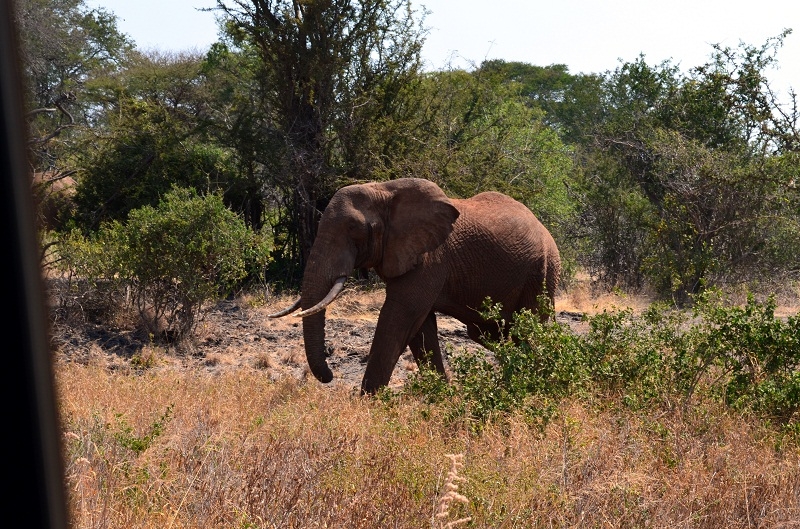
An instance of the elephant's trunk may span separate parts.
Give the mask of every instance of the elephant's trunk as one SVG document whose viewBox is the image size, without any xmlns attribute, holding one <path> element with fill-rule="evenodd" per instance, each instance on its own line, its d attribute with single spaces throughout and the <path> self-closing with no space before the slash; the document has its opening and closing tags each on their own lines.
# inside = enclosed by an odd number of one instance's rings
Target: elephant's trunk
<svg viewBox="0 0 800 529">
<path fill-rule="evenodd" d="M 325 340 L 325 307 L 338 296 L 343 287 L 346 277 L 342 276 L 335 280 L 327 295 L 322 295 L 319 288 L 315 285 L 313 280 L 303 286 L 303 295 L 301 305 L 304 309 L 297 315 L 303 317 L 303 331 L 306 356 L 310 370 L 319 381 L 326 383 L 332 381 L 333 375 L 326 361 Z"/>
<path fill-rule="evenodd" d="M 356 264 L 358 248 L 345 237 L 348 232 L 340 226 L 335 205 L 329 205 L 320 221 L 317 236 L 311 249 L 304 273 L 301 289 L 301 312 L 297 314 L 303 318 L 303 330 L 305 351 L 310 370 L 320 382 L 329 383 L 334 378 L 326 360 L 325 333 L 325 307 L 341 293 L 344 283 Z"/>
<path fill-rule="evenodd" d="M 333 375 L 326 361 L 325 346 L 325 310 L 303 318 L 303 328 L 304 342 L 307 360 L 310 370 L 319 381 L 324 383 L 328 383 L 332 381 Z"/>
</svg>

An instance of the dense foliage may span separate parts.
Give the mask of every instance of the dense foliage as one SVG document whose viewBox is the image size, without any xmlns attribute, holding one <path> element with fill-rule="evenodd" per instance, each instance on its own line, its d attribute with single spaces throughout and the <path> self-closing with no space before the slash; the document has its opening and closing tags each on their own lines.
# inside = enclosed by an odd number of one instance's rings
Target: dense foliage
<svg viewBox="0 0 800 529">
<path fill-rule="evenodd" d="M 301 2 L 290 0 L 220 0 L 214 9 L 220 16 L 220 40 L 205 52 L 144 53 L 117 30 L 115 15 L 74 0 L 22 0 L 17 2 L 28 87 L 32 169 L 47 201 L 41 200 L 44 233 L 46 265 L 59 260 L 58 235 L 76 229 L 85 237 L 95 237 L 105 222 L 127 224 L 145 207 L 155 208 L 174 185 L 216 196 L 254 232 L 271 234 L 270 268 L 257 279 L 279 287 L 296 287 L 322 211 L 338 186 L 359 181 L 421 176 L 436 182 L 452 196 L 465 197 L 487 189 L 500 190 L 526 203 L 554 233 L 565 261 L 564 285 L 579 267 L 603 286 L 650 290 L 681 305 L 708 287 L 739 283 L 793 282 L 800 270 L 800 193 L 797 186 L 800 140 L 795 92 L 781 95 L 768 79 L 789 29 L 760 46 L 711 47 L 708 62 L 683 71 L 668 60 L 654 65 L 641 56 L 605 72 L 572 75 L 567 65 L 540 66 L 494 59 L 468 70 L 423 71 L 420 55 L 425 35 L 424 14 L 406 0 L 348 0 Z"/>
<path fill-rule="evenodd" d="M 277 258 L 290 280 L 298 280 L 314 239 L 321 212 L 336 189 L 346 183 L 380 178 L 379 171 L 387 167 L 393 173 L 392 160 L 410 154 L 407 132 L 422 101 L 414 89 L 419 81 L 421 63 L 422 27 L 408 0 L 357 0 L 306 2 L 291 0 L 219 0 L 216 5 L 225 18 L 227 37 L 224 47 L 231 52 L 253 54 L 255 70 L 248 75 L 259 95 L 261 115 L 254 116 L 252 133 L 270 142 L 271 150 L 255 155 L 262 184 L 269 187 L 278 205 L 278 230 L 283 237 Z"/>
<path fill-rule="evenodd" d="M 609 73 L 596 86 L 600 93 L 593 101 L 592 120 L 582 122 L 578 138 L 585 162 L 578 199 L 582 205 L 584 234 L 602 242 L 587 248 L 587 266 L 610 283 L 638 286 L 647 283 L 663 294 L 672 294 L 679 302 L 710 285 L 762 276 L 773 277 L 797 270 L 798 194 L 795 182 L 799 134 L 796 102 L 793 93 L 787 102 L 777 99 L 768 81 L 766 69 L 772 66 L 785 33 L 759 48 L 745 45 L 737 49 L 715 47 L 710 62 L 682 73 L 668 62 L 653 67 L 640 58 Z"/>
</svg>

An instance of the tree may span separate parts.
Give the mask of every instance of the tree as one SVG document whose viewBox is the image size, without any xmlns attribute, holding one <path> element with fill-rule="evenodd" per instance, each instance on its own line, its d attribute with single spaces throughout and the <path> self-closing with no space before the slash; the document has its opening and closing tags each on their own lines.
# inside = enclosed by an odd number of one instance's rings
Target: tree
<svg viewBox="0 0 800 529">
<path fill-rule="evenodd" d="M 78 142 L 83 130 L 90 122 L 94 101 L 87 85 L 96 76 L 120 68 L 132 52 L 132 44 L 116 29 L 116 18 L 102 9 L 88 9 L 82 0 L 19 0 L 15 3 L 15 21 L 19 30 L 22 68 L 26 83 L 26 107 L 29 126 L 28 133 L 29 160 L 31 165 L 33 192 L 36 201 L 39 224 L 43 231 L 62 228 L 68 221 L 74 210 L 72 199 L 77 169 L 75 155 L 79 150 Z M 48 251 L 51 243 L 43 244 L 43 257 Z"/>
<path fill-rule="evenodd" d="M 76 194 L 79 221 L 85 230 L 96 230 L 103 221 L 124 219 L 130 211 L 147 205 L 154 206 L 173 185 L 195 188 L 204 192 L 224 192 L 229 203 L 237 199 L 239 175 L 234 151 L 220 146 L 208 131 L 213 115 L 213 101 L 205 91 L 203 70 L 204 58 L 193 53 L 167 54 L 153 53 L 136 57 L 125 70 L 95 81 L 92 87 L 100 102 L 96 107 L 94 128 L 88 134 L 80 157 L 82 168 Z"/>
<path fill-rule="evenodd" d="M 612 283 L 640 286 L 645 278 L 660 292 L 682 302 L 710 284 L 797 270 L 796 236 L 800 201 L 789 165 L 797 158 L 798 118 L 795 94 L 791 94 L 788 105 L 778 100 L 768 82 L 766 70 L 771 65 L 787 31 L 759 48 L 742 44 L 737 50 L 715 46 L 709 62 L 682 73 L 667 61 L 653 67 L 641 57 L 606 74 L 591 97 L 583 98 L 576 114 L 590 117 L 588 126 L 576 127 L 569 123 L 563 128 L 579 142 L 583 170 L 580 191 L 586 239 L 593 242 L 586 263 L 600 277 Z"/>
<path fill-rule="evenodd" d="M 34 170 L 39 171 L 65 167 L 69 140 L 62 139 L 74 127 L 85 124 L 93 103 L 86 91 L 86 83 L 99 73 L 112 71 L 122 66 L 133 49 L 132 43 L 116 29 L 116 17 L 101 9 L 88 9 L 82 0 L 18 0 L 16 4 L 16 21 L 21 37 L 21 54 L 23 71 L 26 79 L 28 114 L 30 121 L 30 141 Z"/>
<path fill-rule="evenodd" d="M 228 32 L 233 46 L 256 49 L 260 59 L 258 82 L 271 115 L 264 117 L 271 137 L 279 138 L 281 151 L 279 156 L 263 161 L 265 183 L 277 190 L 286 216 L 276 227 L 284 241 L 276 256 L 289 266 L 288 279 L 297 280 L 314 239 L 320 215 L 330 197 L 341 184 L 369 177 L 376 157 L 392 157 L 395 150 L 403 147 L 394 144 L 391 135 L 378 133 L 389 123 L 402 118 L 412 100 L 404 89 L 416 77 L 421 65 L 420 52 L 424 32 L 408 0 L 319 0 L 315 1 L 283 0 L 218 0 L 217 7 L 226 19 Z M 300 270 L 292 269 L 290 263 L 300 262 Z"/>
<path fill-rule="evenodd" d="M 472 72 L 457 70 L 434 72 L 425 75 L 418 88 L 420 98 L 426 102 L 408 133 L 415 138 L 413 154 L 396 162 L 404 173 L 425 177 L 437 183 L 452 196 L 467 197 L 490 190 L 503 192 L 526 204 L 552 232 L 557 241 L 563 242 L 566 228 L 574 219 L 573 203 L 567 195 L 567 182 L 573 169 L 571 153 L 555 131 L 545 123 L 545 114 L 541 109 L 527 104 L 528 96 L 524 85 L 479 69 Z"/>
<path fill-rule="evenodd" d="M 243 43 L 234 50 L 223 41 L 212 45 L 201 64 L 202 84 L 207 98 L 209 115 L 207 132 L 214 142 L 234 152 L 237 175 L 234 186 L 226 191 L 226 197 L 232 208 L 242 214 L 247 224 L 257 230 L 261 230 L 267 220 L 265 216 L 266 204 L 275 202 L 266 185 L 271 168 L 280 167 L 279 160 L 284 143 L 273 122 L 274 114 L 258 80 L 262 67 L 255 47 Z"/>
<path fill-rule="evenodd" d="M 555 64 L 543 67 L 521 62 L 507 62 L 503 60 L 491 60 L 482 62 L 478 71 L 498 82 L 516 84 L 520 94 L 526 101 L 528 105 L 544 111 L 544 119 L 547 124 L 557 128 L 559 124 L 560 110 L 564 106 L 566 93 L 580 77 L 570 74 L 567 65 L 561 64 Z"/>
</svg>

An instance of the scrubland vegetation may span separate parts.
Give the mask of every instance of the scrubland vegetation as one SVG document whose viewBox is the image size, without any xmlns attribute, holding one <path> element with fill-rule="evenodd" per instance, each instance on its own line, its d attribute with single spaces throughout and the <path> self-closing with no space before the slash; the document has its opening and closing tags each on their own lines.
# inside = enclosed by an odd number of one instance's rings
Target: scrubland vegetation
<svg viewBox="0 0 800 529">
<path fill-rule="evenodd" d="M 586 318 L 587 329 L 576 332 L 563 323 L 541 323 L 538 316 L 522 314 L 511 332 L 518 340 L 498 342 L 486 351 L 449 348 L 452 381 L 445 385 L 434 372 L 416 371 L 405 384 L 372 397 L 360 397 L 354 384 L 321 385 L 311 377 L 268 377 L 268 366 L 256 365 L 214 371 L 164 362 L 177 350 L 155 346 L 112 370 L 98 356 L 82 361 L 59 355 L 57 374 L 70 505 L 77 527 L 442 527 L 461 519 L 466 527 L 608 526 L 619 527 L 778 527 L 796 522 L 800 513 L 797 497 L 800 480 L 797 411 L 798 316 L 775 316 L 773 301 L 749 299 L 738 305 L 709 295 L 692 313 L 655 305 L 641 310 L 608 308 Z M 459 458 L 458 480 L 451 475 L 453 456 Z"/>
<path fill-rule="evenodd" d="M 662 393 L 645 404 L 630 402 L 633 391 L 614 388 L 573 393 L 550 400 L 532 393 L 528 403 L 480 419 L 471 405 L 476 394 L 505 389 L 481 386 L 477 380 L 461 380 L 446 397 L 426 398 L 420 383 L 380 399 L 358 397 L 351 388 L 295 380 L 271 381 L 258 370 L 240 370 L 215 377 L 199 370 L 160 370 L 121 372 L 75 364 L 58 365 L 70 506 L 77 527 L 438 527 L 468 517 L 467 527 L 597 527 L 782 527 L 799 519 L 800 456 L 794 431 L 772 426 L 753 412 L 736 409 L 706 391 L 714 385 L 698 387 L 690 403 L 677 391 Z M 448 517 L 436 519 L 453 455 L 464 455 L 457 485 L 466 502 L 451 501 Z M 545 402 L 547 421 L 537 412 L 536 402 Z"/>
<path fill-rule="evenodd" d="M 21 0 L 16 2 L 28 106 L 30 158 L 41 228 L 42 268 L 60 287 L 52 290 L 52 320 L 78 321 L 147 337 L 147 346 L 113 369 L 54 352 L 70 511 L 76 527 L 647 527 L 789 527 L 800 521 L 800 323 L 796 310 L 775 314 L 778 296 L 797 308 L 800 246 L 800 116 L 795 92 L 769 83 L 788 30 L 760 45 L 710 46 L 708 62 L 687 69 L 639 56 L 605 72 L 570 74 L 568 66 L 486 61 L 468 70 L 421 68 L 424 19 L 407 1 L 319 2 L 219 0 L 220 40 L 205 52 L 144 52 L 117 30 L 114 14 L 90 8 L 81 0 Z M 274 380 L 255 367 L 219 372 L 166 366 L 159 358 L 191 355 L 204 312 L 221 300 L 249 295 L 255 305 L 297 288 L 320 215 L 336 189 L 346 184 L 407 176 L 427 177 L 455 198 L 491 189 L 505 192 L 528 206 L 553 233 L 565 263 L 560 296 L 574 295 L 578 273 L 588 275 L 594 292 L 647 293 L 652 305 L 642 310 L 610 309 L 588 316 L 583 333 L 520 313 L 509 337 L 481 351 L 451 349 L 449 385 L 427 371 L 417 372 L 401 387 L 364 399 L 343 386 L 326 387 L 299 377 Z M 487 299 L 486 317 L 499 314 Z"/>
</svg>

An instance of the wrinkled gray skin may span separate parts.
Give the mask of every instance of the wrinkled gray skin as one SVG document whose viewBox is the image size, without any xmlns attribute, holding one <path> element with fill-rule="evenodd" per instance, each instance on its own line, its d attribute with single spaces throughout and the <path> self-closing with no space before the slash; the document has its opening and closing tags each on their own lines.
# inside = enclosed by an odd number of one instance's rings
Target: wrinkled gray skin
<svg viewBox="0 0 800 529">
<path fill-rule="evenodd" d="M 504 320 L 510 321 L 513 313 L 524 308 L 538 310 L 537 297 L 546 292 L 552 304 L 561 267 L 559 253 L 551 234 L 524 205 L 500 193 L 486 192 L 465 200 L 449 199 L 438 186 L 428 180 L 412 178 L 344 187 L 334 195 L 323 215 L 304 275 L 299 306 L 305 311 L 314 307 L 327 295 L 336 281 L 348 277 L 355 268 L 373 268 L 386 284 L 386 299 L 380 313 L 361 388 L 363 393 L 371 394 L 387 384 L 402 352 L 409 346 L 418 365 L 429 361 L 440 374 L 446 375 L 437 333 L 436 312 L 449 315 L 466 324 L 468 335 L 479 343 L 483 336 L 498 337 L 498 326 L 484 321 L 478 313 L 485 298 L 501 304 Z M 309 367 L 318 380 L 327 383 L 334 378 L 325 358 L 325 313 L 324 309 L 303 318 L 304 343 Z"/>
</svg>

